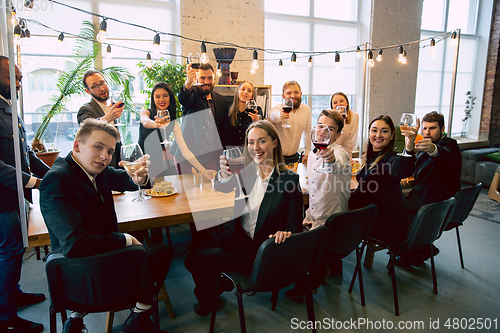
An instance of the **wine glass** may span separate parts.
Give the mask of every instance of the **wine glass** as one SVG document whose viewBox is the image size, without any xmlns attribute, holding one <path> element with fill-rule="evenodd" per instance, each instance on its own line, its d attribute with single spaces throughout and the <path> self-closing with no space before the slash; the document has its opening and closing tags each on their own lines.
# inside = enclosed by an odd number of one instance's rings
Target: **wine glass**
<svg viewBox="0 0 500 333">
<path fill-rule="evenodd" d="M 162 140 L 161 144 L 166 144 L 168 143 L 167 132 L 167 127 L 170 122 L 170 115 L 168 111 L 169 110 L 158 110 L 157 113 L 158 118 L 160 125 L 160 129 L 162 133 L 163 137 L 163 142 Z"/>
<path fill-rule="evenodd" d="M 143 160 L 143 153 L 138 143 L 127 145 L 122 146 L 121 151 L 121 158 L 123 162 L 123 166 L 129 173 L 134 174 L 138 170 L 142 168 L 141 163 Z M 138 185 L 139 193 L 139 197 L 134 198 L 132 201 L 135 202 L 141 202 L 150 199 L 150 197 L 145 197 L 143 194 L 139 184 Z"/>
<path fill-rule="evenodd" d="M 317 149 L 322 150 L 326 149 L 330 143 L 330 130 L 326 124 L 318 124 L 314 126 L 311 132 L 311 138 L 312 142 Z M 322 167 L 318 167 L 315 172 L 321 173 L 325 173 L 323 174 L 329 173 L 333 170 L 331 166 L 325 166 L 324 159 L 323 162 Z"/>
<path fill-rule="evenodd" d="M 240 179 L 239 180 L 239 175 L 240 171 L 244 168 L 244 159 L 242 154 L 239 148 L 235 147 L 230 149 L 224 150 L 223 154 L 227 159 L 229 167 L 229 171 L 233 174 L 235 174 L 238 183 L 240 195 L 234 199 L 237 200 L 244 199 L 248 197 L 248 195 L 244 195 L 243 192 Z"/>
<path fill-rule="evenodd" d="M 189 65 L 190 64 L 191 64 L 191 68 L 198 70 L 200 68 L 201 64 L 200 54 L 198 53 L 189 53 L 187 61 Z M 196 75 L 196 86 L 198 83 L 198 78 Z"/>
<path fill-rule="evenodd" d="M 257 104 L 255 100 L 251 100 L 246 102 L 246 112 L 249 113 L 256 114 L 258 113 L 257 108 Z"/>
<path fill-rule="evenodd" d="M 417 121 L 417 117 L 415 114 L 411 113 L 403 113 L 401 117 L 400 124 L 400 126 L 401 132 L 405 130 L 409 130 L 416 126 Z M 402 153 L 398 153 L 397 155 L 405 157 L 410 157 L 413 155 L 408 154 L 406 150 L 406 144 L 404 149 L 403 149 Z"/>
<path fill-rule="evenodd" d="M 110 99 L 113 105 L 118 102 L 121 101 L 119 105 L 117 106 L 120 108 L 124 106 L 124 102 L 125 98 L 124 97 L 123 92 L 118 91 L 111 94 Z M 114 125 L 117 126 L 126 126 L 125 121 L 123 118 L 123 112 L 122 115 L 116 119 Z"/>
<path fill-rule="evenodd" d="M 335 110 L 341 114 L 344 120 L 348 117 L 347 116 L 346 107 L 344 106 L 340 105 L 338 106 L 337 106 Z"/>
<path fill-rule="evenodd" d="M 282 108 L 283 112 L 284 112 L 287 114 L 289 114 L 293 109 L 293 99 L 291 98 L 285 98 L 284 101 Z M 290 128 L 291 126 L 289 125 L 287 121 L 289 119 L 286 119 L 285 122 L 286 123 L 281 126 L 284 128 Z"/>
</svg>

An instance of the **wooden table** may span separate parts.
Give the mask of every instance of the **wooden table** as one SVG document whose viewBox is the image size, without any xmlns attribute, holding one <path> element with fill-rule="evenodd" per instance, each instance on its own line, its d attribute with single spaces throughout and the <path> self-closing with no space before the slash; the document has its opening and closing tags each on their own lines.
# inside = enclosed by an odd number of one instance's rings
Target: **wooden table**
<svg viewBox="0 0 500 333">
<path fill-rule="evenodd" d="M 138 192 L 127 192 L 123 194 L 114 196 L 115 207 L 120 232 L 127 232 L 145 230 L 158 227 L 175 225 L 197 221 L 219 219 L 226 221 L 230 219 L 233 213 L 234 193 L 222 193 L 214 190 L 210 182 L 206 181 L 201 188 L 194 186 L 192 174 L 182 176 L 166 176 L 165 180 L 170 181 L 174 187 L 179 190 L 178 194 L 172 196 L 160 198 L 155 197 L 143 202 L 132 202 L 133 198 L 138 196 Z M 41 246 L 50 244 L 50 239 L 40 211 L 38 191 L 33 191 L 34 197 L 30 211 L 28 233 L 29 247 Z"/>
</svg>

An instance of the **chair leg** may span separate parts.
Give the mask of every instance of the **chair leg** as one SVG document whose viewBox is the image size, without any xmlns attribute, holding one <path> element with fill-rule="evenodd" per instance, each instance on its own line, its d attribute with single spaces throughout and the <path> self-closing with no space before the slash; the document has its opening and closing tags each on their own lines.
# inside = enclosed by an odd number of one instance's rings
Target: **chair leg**
<svg viewBox="0 0 500 333">
<path fill-rule="evenodd" d="M 348 292 L 348 293 L 352 293 L 353 288 L 355 281 L 356 278 L 358 273 L 358 264 L 361 262 L 358 259 L 358 251 L 356 248 L 356 255 L 357 261 L 356 265 L 350 285 Z"/>
<path fill-rule="evenodd" d="M 464 269 L 464 264 L 462 250 L 461 246 L 461 242 L 459 232 L 459 226 L 455 227 L 456 231 L 458 247 L 459 253 L 461 264 L 462 269 Z"/>
<path fill-rule="evenodd" d="M 433 253 L 433 247 L 431 243 L 430 250 L 431 268 L 432 272 L 433 284 L 433 290 L 436 295 L 438 293 L 437 288 L 437 281 L 435 269 L 435 265 Z"/>
<path fill-rule="evenodd" d="M 50 333 L 57 333 L 56 315 L 56 313 L 51 303 L 49 310 L 50 322 Z"/>
<path fill-rule="evenodd" d="M 305 292 L 307 309 L 308 317 L 308 321 L 313 324 L 312 333 L 316 333 L 315 320 L 314 308 L 313 303 L 312 295 L 310 278 L 310 274 L 308 273 L 307 272 L 305 279 L 306 287 Z"/>
<path fill-rule="evenodd" d="M 278 296 L 279 294 L 279 290 L 274 290 L 272 293 L 271 299 L 272 305 L 272 309 L 270 310 L 275 311 L 277 303 Z"/>
<path fill-rule="evenodd" d="M 160 302 L 164 302 L 165 305 L 170 318 L 173 319 L 176 317 L 176 316 L 173 310 L 165 284 L 163 284 L 161 288 L 161 290 L 158 296 L 158 301 Z"/>
<path fill-rule="evenodd" d="M 41 259 L 40 254 L 40 248 L 41 247 L 37 246 L 35 247 L 34 247 L 36 254 L 36 260 L 40 260 Z"/>
<path fill-rule="evenodd" d="M 209 332 L 212 333 L 214 332 L 215 323 L 216 313 L 217 311 L 216 306 L 217 302 L 216 301 L 218 296 L 217 293 L 218 289 L 219 291 L 220 281 L 221 277 L 220 276 L 216 279 L 216 283 L 215 285 L 213 298 L 212 303 L 213 304 L 212 309 L 211 315 L 210 326 Z"/>
<path fill-rule="evenodd" d="M 361 305 L 365 307 L 364 289 L 362 277 L 361 266 L 361 253 L 362 249 L 358 251 L 360 252 L 358 253 L 357 251 L 357 263 L 356 268 L 358 269 L 359 277 L 360 296 L 361 300 Z"/>
<path fill-rule="evenodd" d="M 166 226 L 166 231 L 167 241 L 168 245 L 172 247 L 171 235 L 170 233 L 169 226 Z"/>
<path fill-rule="evenodd" d="M 154 332 L 155 333 L 160 333 L 159 315 L 158 304 L 158 300 L 156 296 L 154 296 L 153 301 L 152 307 L 153 313 Z"/>
<path fill-rule="evenodd" d="M 392 278 L 393 290 L 394 301 L 395 309 L 395 315 L 398 316 L 399 316 L 399 308 L 397 292 L 397 291 L 395 272 L 394 253 L 391 251 L 389 251 L 390 255 L 390 260 L 391 264 L 390 265 L 390 273 Z"/>
<path fill-rule="evenodd" d="M 48 253 L 49 255 L 48 245 L 44 245 L 44 256 L 43 260 L 45 263 Z"/>
<path fill-rule="evenodd" d="M 106 317 L 105 328 L 105 332 L 108 333 L 112 333 L 112 330 L 114 318 L 114 311 L 108 311 Z"/>
<path fill-rule="evenodd" d="M 238 292 L 237 293 L 237 298 L 239 314 L 240 324 L 241 329 L 241 333 L 246 333 L 246 328 L 244 312 L 242 297 L 242 294 Z"/>
</svg>

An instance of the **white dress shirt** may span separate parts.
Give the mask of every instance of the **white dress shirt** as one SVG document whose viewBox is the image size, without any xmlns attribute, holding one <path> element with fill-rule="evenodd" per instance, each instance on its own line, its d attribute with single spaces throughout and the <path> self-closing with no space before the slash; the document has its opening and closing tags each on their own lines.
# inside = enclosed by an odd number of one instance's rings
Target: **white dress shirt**
<svg viewBox="0 0 500 333">
<path fill-rule="evenodd" d="M 289 156 L 294 155 L 298 151 L 300 144 L 302 135 L 304 136 L 305 150 L 305 154 L 308 154 L 311 148 L 311 110 L 307 105 L 301 104 L 299 108 L 289 113 L 288 123 L 292 128 L 283 128 L 282 125 L 285 124 L 285 119 L 281 119 L 282 103 L 272 107 L 269 119 L 274 124 L 280 138 L 283 154 L 285 156 Z"/>
<path fill-rule="evenodd" d="M 337 144 L 342 146 L 352 159 L 352 153 L 353 149 L 356 145 L 357 141 L 359 124 L 359 115 L 355 112 L 351 110 L 350 112 L 351 118 L 349 125 L 344 120 L 344 125 L 341 136 L 336 141 Z"/>
<path fill-rule="evenodd" d="M 311 229 L 323 225 L 332 214 L 348 210 L 348 201 L 350 197 L 351 165 L 349 156 L 343 147 L 333 142 L 329 147 L 333 149 L 336 158 L 335 162 L 327 165 L 332 166 L 332 172 L 328 174 L 319 173 L 315 170 L 323 164 L 323 159 L 312 151 L 309 154 L 307 167 L 308 183 L 307 190 L 309 194 L 309 204 L 303 224 L 312 224 Z"/>
</svg>

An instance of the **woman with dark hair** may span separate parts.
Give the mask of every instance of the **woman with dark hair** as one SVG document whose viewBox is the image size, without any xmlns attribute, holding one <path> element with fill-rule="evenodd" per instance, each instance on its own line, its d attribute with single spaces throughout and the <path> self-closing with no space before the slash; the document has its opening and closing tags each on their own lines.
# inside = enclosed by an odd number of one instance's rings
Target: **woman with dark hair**
<svg viewBox="0 0 500 333">
<path fill-rule="evenodd" d="M 352 158 L 352 151 L 355 146 L 357 141 L 359 122 L 359 115 L 350 108 L 349 100 L 346 95 L 342 92 L 337 92 L 332 95 L 330 105 L 331 109 L 339 111 L 340 113 L 344 115 L 344 126 L 341 137 L 337 140 L 337 144 L 341 145 Z M 345 108 L 345 113 L 340 111 Z"/>
<path fill-rule="evenodd" d="M 263 112 L 259 105 L 255 111 L 247 108 L 247 102 L 256 98 L 256 94 L 254 86 L 248 81 L 243 81 L 235 91 L 233 103 L 229 110 L 230 128 L 230 146 L 243 146 L 244 144 L 246 131 L 250 124 L 263 118 Z"/>
<path fill-rule="evenodd" d="M 150 109 L 145 109 L 140 112 L 140 119 L 141 123 L 139 129 L 139 138 L 138 142 L 145 154 L 148 149 L 145 145 L 146 139 L 149 135 L 156 131 L 160 142 L 162 142 L 168 138 L 172 132 L 184 158 L 189 161 L 194 168 L 203 173 L 206 178 L 211 179 L 216 170 L 206 170 L 199 162 L 186 145 L 180 127 L 176 121 L 176 108 L 175 97 L 170 87 L 165 82 L 159 82 L 154 85 L 151 94 L 151 98 Z M 161 124 L 157 114 L 159 110 L 168 110 L 170 119 L 166 129 L 163 133 L 160 130 Z M 162 137 L 166 131 L 166 138 Z"/>
<path fill-rule="evenodd" d="M 416 159 L 413 153 L 416 134 L 413 130 L 404 132 L 406 139 L 406 149 L 413 157 L 398 156 L 394 149 L 395 128 L 392 119 L 388 116 L 381 115 L 372 120 L 369 126 L 369 136 L 367 144 L 367 149 L 362 158 L 362 165 L 356 176 L 359 186 L 351 195 L 348 206 L 350 210 L 361 208 L 374 203 L 378 208 L 378 215 L 371 236 L 382 241 L 392 241 L 405 239 L 409 223 L 405 206 L 405 200 L 403 196 L 400 181 L 413 173 Z"/>
<path fill-rule="evenodd" d="M 252 269 L 257 252 L 261 244 L 268 238 L 275 238 L 275 243 L 282 243 L 294 233 L 302 232 L 302 212 L 303 202 L 298 175 L 290 171 L 285 167 L 282 153 L 280 140 L 275 128 L 269 121 L 263 120 L 252 123 L 246 131 L 244 158 L 246 166 L 240 173 L 242 184 L 249 196 L 246 200 L 235 200 L 233 218 L 230 229 L 202 249 L 188 255 L 185 261 L 186 268 L 191 272 L 195 285 L 194 294 L 199 299 L 193 310 L 199 315 L 205 316 L 209 314 L 212 308 L 215 283 L 221 271 L 228 270 L 249 273 Z M 220 156 L 220 173 L 216 176 L 215 185 L 216 190 L 228 193 L 236 189 L 235 197 L 239 196 L 239 188 L 237 184 L 236 175 L 231 174 L 226 157 Z M 218 297 L 216 307 L 218 311 L 223 308 L 224 302 Z M 219 293 L 223 292 L 225 288 L 221 287 Z"/>
</svg>

